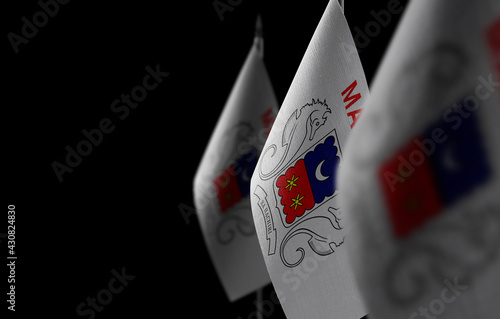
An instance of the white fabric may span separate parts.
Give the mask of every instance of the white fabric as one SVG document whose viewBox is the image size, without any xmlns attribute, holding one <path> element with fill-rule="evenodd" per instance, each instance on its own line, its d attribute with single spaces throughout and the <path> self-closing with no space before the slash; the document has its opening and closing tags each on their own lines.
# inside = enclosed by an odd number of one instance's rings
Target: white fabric
<svg viewBox="0 0 500 319">
<path fill-rule="evenodd" d="M 500 61 L 500 13 L 490 1 L 442 0 L 419 0 L 411 2 L 377 73 L 366 108 L 347 144 L 344 161 L 337 180 L 343 191 L 340 198 L 351 239 L 347 244 L 350 260 L 368 308 L 370 318 L 379 319 L 402 318 L 496 318 L 500 312 L 500 138 L 499 70 L 493 66 Z M 463 168 L 456 159 L 466 156 L 467 152 L 457 155 L 453 148 L 469 148 L 474 149 L 473 162 L 486 163 Z M 480 173 L 451 184 L 446 177 L 455 169 Z M 451 146 L 452 136 L 476 122 L 477 132 L 468 131 Z M 429 137 L 429 127 L 435 134 L 434 148 L 428 142 L 426 149 L 415 146 Z M 398 222 L 398 218 L 423 221 L 406 224 Z M 465 108 L 459 105 L 465 99 L 472 103 Z M 479 178 L 483 171 L 488 171 L 486 181 Z M 427 175 L 436 182 L 424 181 Z M 462 194 L 456 190 L 461 188 L 468 190 Z M 443 202 L 441 208 L 436 209 L 437 202 Z M 432 217 L 422 218 L 435 210 Z M 411 216 L 412 209 L 421 209 Z M 397 201 L 402 201 L 403 206 L 397 206 Z M 446 139 L 440 130 L 446 131 Z M 393 161 L 398 165 L 387 165 Z"/>
<path fill-rule="evenodd" d="M 256 229 L 269 273 L 285 313 L 288 319 L 299 318 L 329 318 L 358 319 L 366 314 L 348 262 L 344 242 L 350 241 L 350 236 L 343 228 L 342 209 L 338 204 L 338 190 L 322 199 L 316 200 L 302 191 L 309 188 L 305 174 L 292 176 L 292 172 L 309 152 L 317 159 L 324 155 L 329 160 L 314 164 L 315 173 L 310 171 L 310 179 L 315 179 L 317 185 L 329 184 L 316 188 L 316 195 L 334 186 L 336 167 L 331 165 L 338 157 L 342 162 L 342 151 L 347 138 L 359 115 L 363 103 L 368 97 L 368 88 L 362 67 L 347 23 L 337 0 L 331 0 L 313 36 L 277 117 L 253 175 L 251 190 L 252 208 Z M 293 218 L 293 214 L 307 206 L 304 201 L 311 201 L 315 204 L 304 211 L 303 215 Z M 292 202 L 288 197 L 283 205 L 279 191 L 294 193 Z M 289 187 L 276 185 L 287 178 L 293 182 Z M 320 149 L 328 144 L 328 150 L 324 154 Z"/>
<path fill-rule="evenodd" d="M 229 300 L 233 301 L 268 284 L 270 280 L 260 251 L 252 217 L 249 196 L 249 180 L 253 171 L 252 164 L 256 162 L 260 151 L 276 115 L 278 106 L 269 78 L 257 46 L 261 41 L 256 38 L 220 117 L 200 164 L 194 180 L 194 198 L 200 224 L 209 253 Z M 225 191 L 224 187 L 242 192 L 246 189 L 247 195 L 235 201 L 231 191 Z M 221 201 L 228 200 L 228 206 L 222 211 Z M 245 185 L 239 187 L 241 180 Z M 226 177 L 230 182 L 225 183 Z"/>
</svg>

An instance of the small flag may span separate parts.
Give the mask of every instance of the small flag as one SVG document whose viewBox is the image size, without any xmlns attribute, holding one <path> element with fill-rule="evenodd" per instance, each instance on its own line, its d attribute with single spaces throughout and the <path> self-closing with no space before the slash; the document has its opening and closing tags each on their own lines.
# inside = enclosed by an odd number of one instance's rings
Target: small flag
<svg viewBox="0 0 500 319">
<path fill-rule="evenodd" d="M 327 7 L 307 49 L 264 147 L 252 177 L 251 190 L 252 209 L 257 233 L 271 279 L 287 318 L 328 318 L 359 319 L 366 314 L 346 256 L 345 242 L 350 241 L 350 235 L 345 231 L 342 219 L 342 208 L 338 204 L 339 188 L 335 181 L 338 169 L 343 163 L 343 147 L 352 128 L 356 126 L 362 111 L 362 106 L 369 93 L 364 73 L 356 50 L 348 50 L 356 47 L 338 0 L 331 0 Z"/>
<path fill-rule="evenodd" d="M 340 170 L 338 182 L 342 189 L 341 200 L 352 236 L 348 247 L 358 282 L 368 307 L 371 318 L 494 318 L 500 313 L 500 177 L 500 102 L 499 98 L 500 8 L 495 9 L 488 0 L 472 2 L 463 0 L 421 0 L 411 2 L 377 74 L 366 109 L 344 150 L 346 162 Z"/>
<path fill-rule="evenodd" d="M 262 287 L 270 282 L 259 246 L 252 217 L 249 195 L 250 191 L 250 179 L 257 163 L 258 157 L 273 124 L 278 108 L 277 101 L 262 59 L 263 45 L 261 23 L 258 19 L 254 43 L 241 70 L 203 156 L 194 180 L 194 198 L 200 224 L 210 256 L 229 300 L 234 301 Z"/>
</svg>

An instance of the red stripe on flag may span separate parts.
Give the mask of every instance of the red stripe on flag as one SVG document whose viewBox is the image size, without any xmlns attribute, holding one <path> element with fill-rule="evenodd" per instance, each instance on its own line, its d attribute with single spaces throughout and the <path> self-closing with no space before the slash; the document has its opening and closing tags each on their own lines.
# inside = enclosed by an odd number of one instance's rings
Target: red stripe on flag
<svg viewBox="0 0 500 319">
<path fill-rule="evenodd" d="M 399 238 L 403 238 L 409 235 L 410 233 L 441 212 L 443 206 L 434 180 L 428 158 L 413 141 L 411 142 L 380 167 L 378 174 L 388 211 L 390 220 L 395 236 Z"/>
<path fill-rule="evenodd" d="M 498 19 L 492 26 L 488 28 L 487 33 L 487 39 L 491 54 L 492 54 L 493 62 L 498 74 L 500 75 L 500 19 Z"/>
</svg>

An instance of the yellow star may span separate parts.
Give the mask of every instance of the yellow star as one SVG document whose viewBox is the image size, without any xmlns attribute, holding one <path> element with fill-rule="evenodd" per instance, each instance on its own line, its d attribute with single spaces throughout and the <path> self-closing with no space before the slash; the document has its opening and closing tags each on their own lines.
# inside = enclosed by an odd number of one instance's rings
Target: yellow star
<svg viewBox="0 0 500 319">
<path fill-rule="evenodd" d="M 228 176 L 223 176 L 225 177 L 221 177 L 220 182 L 220 184 L 221 188 L 225 188 L 229 183 L 230 179 Z"/>
<path fill-rule="evenodd" d="M 286 190 L 289 186 L 290 187 L 289 190 L 290 192 L 294 186 L 298 186 L 297 185 L 295 182 L 299 179 L 299 176 L 295 178 L 295 175 L 292 175 L 291 181 L 290 179 L 285 181 L 289 184 L 285 187 Z"/>
<path fill-rule="evenodd" d="M 292 207 L 294 207 L 294 211 L 296 210 L 298 206 L 302 206 L 303 205 L 300 201 L 305 197 L 303 196 L 299 198 L 300 194 L 298 194 L 296 198 L 293 198 L 291 199 L 293 203 L 289 206 Z"/>
<path fill-rule="evenodd" d="M 409 212 L 414 212 L 420 205 L 420 198 L 416 195 L 412 195 L 406 202 L 406 207 Z"/>
</svg>

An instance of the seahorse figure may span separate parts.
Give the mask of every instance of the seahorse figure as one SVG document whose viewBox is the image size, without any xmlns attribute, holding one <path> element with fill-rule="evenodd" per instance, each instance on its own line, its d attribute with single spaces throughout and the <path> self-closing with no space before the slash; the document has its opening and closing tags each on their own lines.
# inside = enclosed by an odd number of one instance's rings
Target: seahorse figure
<svg viewBox="0 0 500 319">
<path fill-rule="evenodd" d="M 307 103 L 293 112 L 287 121 L 283 130 L 281 147 L 276 144 L 269 145 L 262 153 L 262 158 L 259 165 L 259 175 L 262 180 L 266 180 L 272 178 L 280 169 L 287 158 L 291 158 L 297 153 L 307 137 L 309 141 L 313 140 L 319 128 L 324 125 L 330 113 L 332 113 L 325 100 L 323 102 L 318 99 L 312 99 L 312 103 Z M 302 121 L 306 121 L 306 132 L 296 132 L 297 127 Z M 267 172 L 262 166 L 263 162 L 267 164 L 272 163 L 272 169 Z M 294 153 L 289 154 L 292 143 L 292 138 L 294 141 L 293 145 L 298 145 Z"/>
</svg>

